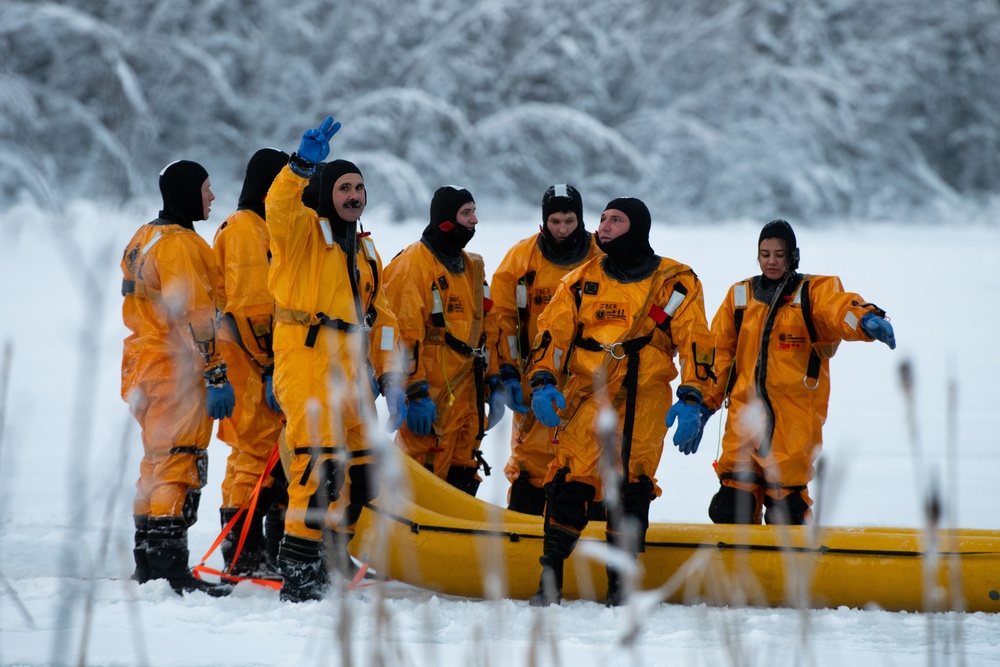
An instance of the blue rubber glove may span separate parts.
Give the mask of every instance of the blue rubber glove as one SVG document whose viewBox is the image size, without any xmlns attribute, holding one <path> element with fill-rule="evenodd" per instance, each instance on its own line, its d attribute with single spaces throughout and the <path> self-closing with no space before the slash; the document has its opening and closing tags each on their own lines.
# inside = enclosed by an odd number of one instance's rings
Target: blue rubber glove
<svg viewBox="0 0 1000 667">
<path fill-rule="evenodd" d="M 322 162 L 329 155 L 329 141 L 342 126 L 329 115 L 317 128 L 306 130 L 303 134 L 296 154 L 304 160 L 314 163 Z"/>
<path fill-rule="evenodd" d="M 703 432 L 706 425 L 711 416 L 716 412 L 703 403 L 700 406 L 701 431 Z"/>
<path fill-rule="evenodd" d="M 431 433 L 434 422 L 437 416 L 437 408 L 433 400 L 429 398 L 429 382 L 421 381 L 410 386 L 407 391 L 408 406 L 405 419 L 407 426 L 412 433 L 419 436 L 425 436 Z"/>
<path fill-rule="evenodd" d="M 500 376 L 504 387 L 506 399 L 506 406 L 516 413 L 521 414 L 528 414 L 528 408 L 525 404 L 523 390 L 521 384 L 521 375 L 517 368 L 510 364 L 502 364 L 500 367 Z"/>
<path fill-rule="evenodd" d="M 276 413 L 280 413 L 282 411 L 274 393 L 273 386 L 273 374 L 267 374 L 264 376 L 265 388 L 265 400 L 269 408 Z"/>
<path fill-rule="evenodd" d="M 673 436 L 673 442 L 683 454 L 688 455 L 696 452 L 701 440 L 703 425 L 702 401 L 694 392 L 678 390 L 678 399 L 672 406 L 667 414 L 666 426 L 670 429 L 676 420 L 678 424 Z"/>
<path fill-rule="evenodd" d="M 884 343 L 891 349 L 895 349 L 896 345 L 892 325 L 885 319 L 872 312 L 868 312 L 861 318 L 861 325 L 866 334 L 872 338 Z"/>
<path fill-rule="evenodd" d="M 231 384 L 227 380 L 222 384 L 207 387 L 207 391 L 206 404 L 209 416 L 213 419 L 218 420 L 231 417 L 235 406 L 235 393 Z"/>
<path fill-rule="evenodd" d="M 524 395 L 520 380 L 516 378 L 502 380 L 505 390 L 506 406 L 516 413 L 521 414 L 527 414 L 529 410 L 528 406 L 524 402 Z"/>
<path fill-rule="evenodd" d="M 490 430 L 500 422 L 505 412 L 505 407 L 507 399 L 505 386 L 498 376 L 493 376 L 488 384 L 489 390 L 489 395 L 487 399 L 489 410 L 485 427 L 486 432 Z"/>
<path fill-rule="evenodd" d="M 408 417 L 408 412 L 405 395 L 402 389 L 397 384 L 388 384 L 385 388 L 385 398 L 389 413 L 389 417 L 387 426 L 390 431 L 397 431 Z M 429 399 L 424 399 L 433 405 L 433 401 Z M 433 423 L 434 416 L 431 420 Z"/>
<path fill-rule="evenodd" d="M 560 418 L 553 407 L 553 402 L 560 410 L 566 407 L 566 398 L 556 387 L 552 375 L 544 371 L 544 376 L 540 377 L 541 373 L 535 375 L 532 379 L 532 384 L 534 388 L 531 405 L 536 418 L 545 426 L 551 428 L 559 426 Z"/>
</svg>

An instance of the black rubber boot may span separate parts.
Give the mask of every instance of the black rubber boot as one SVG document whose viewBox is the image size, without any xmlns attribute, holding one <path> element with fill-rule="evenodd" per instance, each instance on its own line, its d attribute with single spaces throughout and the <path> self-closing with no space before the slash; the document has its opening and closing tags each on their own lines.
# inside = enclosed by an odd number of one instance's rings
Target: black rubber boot
<svg viewBox="0 0 1000 667">
<path fill-rule="evenodd" d="M 330 571 L 335 572 L 348 582 L 352 581 L 359 571 L 360 567 L 353 559 L 348 549 L 348 545 L 354 533 L 331 531 L 329 535 L 330 542 L 327 554 L 327 561 Z"/>
<path fill-rule="evenodd" d="M 565 559 L 550 555 L 544 555 L 539 559 L 542 567 L 538 590 L 529 600 L 529 606 L 549 606 L 554 604 L 559 605 L 562 599 L 562 591 Z"/>
<path fill-rule="evenodd" d="M 534 486 L 530 481 L 527 471 L 521 471 L 520 475 L 511 485 L 509 501 L 507 509 L 531 515 L 542 516 L 544 512 L 546 500 L 546 493 L 543 488 Z"/>
<path fill-rule="evenodd" d="M 268 566 L 263 527 L 264 516 L 259 512 L 255 512 L 250 522 L 250 526 L 242 548 L 237 556 L 236 552 L 246 519 L 245 511 L 235 523 L 220 545 L 225 564 L 224 570 L 235 576 L 268 579 L 280 579 L 280 575 Z M 221 526 L 224 528 L 239 510 L 235 508 L 220 508 Z M 235 556 L 236 561 L 229 572 L 229 570 Z"/>
<path fill-rule="evenodd" d="M 579 538 L 579 534 L 558 526 L 548 525 L 545 529 L 543 541 L 543 554 L 539 560 L 542 567 L 538 590 L 529 601 L 529 606 L 547 606 L 560 603 L 562 598 L 564 566 L 565 560 L 569 557 Z"/>
<path fill-rule="evenodd" d="M 711 500 L 708 512 L 710 519 L 717 524 L 732 524 L 751 525 L 759 523 L 758 515 L 757 498 L 752 492 L 725 485 L 721 485 L 719 490 Z"/>
<path fill-rule="evenodd" d="M 135 563 L 135 569 L 130 578 L 136 581 L 140 584 L 144 583 L 150 579 L 150 568 L 147 551 L 148 547 L 149 519 L 148 515 L 134 515 L 135 533 L 133 554 Z"/>
<path fill-rule="evenodd" d="M 194 577 L 188 566 L 189 553 L 186 521 L 180 517 L 148 517 L 148 545 L 147 552 L 150 569 L 150 579 L 166 579 L 173 590 L 179 594 L 188 592 L 201 591 L 215 597 L 221 597 L 229 594 L 233 590 L 231 585 L 207 582 Z"/>
<path fill-rule="evenodd" d="M 618 571 L 610 566 L 606 566 L 608 584 L 605 602 L 605 607 L 614 607 L 621 606 L 624 600 L 623 592 L 620 583 Z"/>
<path fill-rule="evenodd" d="M 329 586 L 329 581 L 322 555 L 323 551 L 322 542 L 286 534 L 279 547 L 278 564 L 283 580 L 280 596 L 281 601 L 298 602 L 323 599 Z"/>
<path fill-rule="evenodd" d="M 452 466 L 449 470 L 446 477 L 446 481 L 450 484 L 474 497 L 477 492 L 481 482 L 476 478 L 477 472 L 477 468 L 471 467 L 466 467 Z"/>
<path fill-rule="evenodd" d="M 264 519 L 265 545 L 265 549 L 268 563 L 271 569 L 277 571 L 277 563 L 280 544 L 284 534 L 285 513 L 287 508 L 285 504 L 279 505 L 271 505 Z"/>
<path fill-rule="evenodd" d="M 769 525 L 804 525 L 810 515 L 810 508 L 799 492 L 795 492 L 780 500 L 775 499 L 765 495 L 764 502 L 766 509 L 764 516 L 765 523 Z"/>
</svg>

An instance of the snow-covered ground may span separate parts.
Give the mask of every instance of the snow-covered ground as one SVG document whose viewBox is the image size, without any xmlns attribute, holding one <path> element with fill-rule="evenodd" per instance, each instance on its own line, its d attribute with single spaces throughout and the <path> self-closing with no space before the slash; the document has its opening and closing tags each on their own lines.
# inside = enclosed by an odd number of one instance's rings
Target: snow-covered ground
<svg viewBox="0 0 1000 667">
<path fill-rule="evenodd" d="M 161 581 L 139 587 L 124 578 L 131 570 L 131 499 L 141 448 L 137 429 L 118 393 L 122 337 L 118 261 L 133 230 L 154 215 L 158 206 L 120 211 L 81 201 L 58 217 L 28 206 L 0 213 L 0 341 L 9 373 L 0 442 L 0 664 L 5 665 L 558 665 L 823 665 L 1000 664 L 1000 616 L 980 613 L 931 615 L 863 610 L 726 609 L 670 605 L 608 609 L 592 602 L 569 602 L 558 608 L 537 611 L 518 601 L 478 601 L 437 596 L 399 583 L 380 584 L 316 603 L 282 604 L 275 591 L 243 584 L 228 598 L 178 597 Z M 840 276 L 845 286 L 889 311 L 899 346 L 894 352 L 880 344 L 843 344 L 832 364 L 833 386 L 824 453 L 830 476 L 819 519 L 830 525 L 921 526 L 921 496 L 930 479 L 942 490 L 949 526 L 1000 529 L 1000 500 L 995 481 L 1000 468 L 1000 440 L 990 416 L 1000 357 L 994 350 L 1000 308 L 1000 231 L 972 226 L 914 226 L 856 223 L 815 230 L 793 221 L 802 251 L 802 271 Z M 707 226 L 654 227 L 652 245 L 660 253 L 692 265 L 703 281 L 710 320 L 730 283 L 756 273 L 755 244 L 762 219 Z M 651 507 L 653 521 L 707 522 L 706 506 L 717 485 L 711 466 L 720 437 L 715 416 L 696 455 L 684 458 L 668 443 L 658 475 L 665 494 Z M 469 249 L 482 254 L 491 273 L 511 244 L 537 230 L 538 213 L 523 216 L 479 205 L 480 227 Z M 199 521 L 191 530 L 192 561 L 207 549 L 218 532 L 219 487 L 228 448 L 215 440 Z M 487 435 L 484 452 L 496 471 L 480 489 L 480 497 L 501 504 L 507 491 L 500 469 L 508 451 L 509 420 Z M 365 219 L 386 262 L 419 235 L 423 221 L 388 226 L 373 209 Z M 917 378 L 911 404 L 901 390 L 899 366 L 909 360 Z M 198 228 L 208 240 L 232 203 L 219 198 L 211 221 Z M 587 208 L 588 228 L 594 229 L 599 211 Z"/>
</svg>

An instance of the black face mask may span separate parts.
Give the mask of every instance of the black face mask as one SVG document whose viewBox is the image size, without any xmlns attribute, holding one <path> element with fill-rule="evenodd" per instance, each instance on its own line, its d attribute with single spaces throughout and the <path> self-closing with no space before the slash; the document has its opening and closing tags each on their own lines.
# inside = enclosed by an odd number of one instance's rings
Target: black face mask
<svg viewBox="0 0 1000 667">
<path fill-rule="evenodd" d="M 552 235 L 548 228 L 547 224 L 543 224 L 541 233 L 538 238 L 538 246 L 544 258 L 554 264 L 562 266 L 571 265 L 582 261 L 587 255 L 590 249 L 590 243 L 591 235 L 587 233 L 581 222 L 572 233 L 563 242 L 558 242 Z"/>
<path fill-rule="evenodd" d="M 442 225 L 428 224 L 423 233 L 421 240 L 431 251 L 440 262 L 452 273 L 462 273 L 464 269 L 464 260 L 462 251 L 475 234 L 475 229 L 468 229 L 462 225 L 455 223 L 444 223 L 444 227 L 450 225 L 448 230 L 441 229 Z"/>
</svg>

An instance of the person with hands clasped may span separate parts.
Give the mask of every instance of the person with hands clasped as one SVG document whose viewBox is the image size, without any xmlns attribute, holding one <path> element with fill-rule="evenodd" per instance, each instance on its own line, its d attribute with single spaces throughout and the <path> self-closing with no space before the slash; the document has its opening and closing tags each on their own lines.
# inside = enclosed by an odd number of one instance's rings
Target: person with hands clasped
<svg viewBox="0 0 1000 667">
<path fill-rule="evenodd" d="M 206 582 L 194 577 L 189 570 L 188 528 L 196 522 L 201 491 L 207 480 L 207 449 L 212 435 L 212 420 L 228 419 L 234 411 L 235 392 L 227 377 L 227 367 L 217 347 L 221 296 L 218 290 L 219 272 L 212 250 L 194 229 L 194 221 L 207 220 L 214 197 L 207 171 L 197 163 L 181 159 L 166 166 L 158 178 L 164 206 L 156 219 L 140 227 L 127 246 L 121 263 L 124 325 L 131 331 L 123 345 L 121 393 L 141 428 L 144 451 L 134 500 L 135 540 L 134 555 L 136 567 L 132 578 L 141 583 L 154 579 L 166 579 L 177 593 L 201 590 L 215 596 L 229 594 L 231 586 Z"/>
<path fill-rule="evenodd" d="M 216 232 L 213 247 L 219 268 L 220 282 L 219 291 L 225 303 L 219 343 L 236 396 L 234 418 L 219 423 L 218 437 L 232 447 L 222 485 L 221 522 L 223 528 L 233 522 L 220 547 L 228 574 L 244 577 L 272 577 L 283 528 L 287 486 L 281 466 L 275 466 L 263 483 L 251 516 L 239 510 L 248 504 L 275 447 L 283 425 L 283 417 L 273 393 L 273 338 L 274 301 L 267 289 L 270 241 L 265 220 L 265 198 L 272 181 L 289 160 L 288 154 L 272 148 L 264 148 L 255 152 L 248 162 L 237 210 L 226 219 Z M 237 548 L 245 529 L 246 536 L 241 550 Z"/>
<path fill-rule="evenodd" d="M 329 141 L 341 126 L 329 116 L 319 127 L 305 131 L 298 148 L 269 188 L 265 204 L 272 256 L 268 285 L 275 302 L 273 391 L 286 417 L 285 441 L 292 457 L 288 472 L 288 507 L 277 562 L 283 581 L 281 599 L 295 602 L 322 598 L 329 583 L 323 553 L 327 550 L 334 568 L 345 576 L 353 576 L 353 564 L 346 549 L 363 506 L 379 494 L 375 454 L 365 432 L 375 412 L 374 389 L 369 379 L 374 374 L 388 404 L 390 428 L 397 428 L 407 414 L 397 366 L 398 326 L 383 292 L 382 261 L 369 234 L 358 227 L 368 199 L 363 177 L 356 165 L 341 158 L 328 162 L 321 171 L 315 210 L 303 204 L 302 195 L 317 167 L 329 154 Z M 332 539 L 328 549 L 324 549 L 324 535 Z"/>
<path fill-rule="evenodd" d="M 439 477 L 474 496 L 482 480 L 476 472 L 481 464 L 486 475 L 490 472 L 479 448 L 485 432 L 497 424 L 505 412 L 506 392 L 497 368 L 495 349 L 496 333 L 482 257 L 463 249 L 473 237 L 478 220 L 473 195 L 463 187 L 447 185 L 436 190 L 430 206 L 430 220 L 419 241 L 402 250 L 386 267 L 386 291 L 399 323 L 406 359 L 405 366 L 408 407 L 406 425 L 396 433 L 396 441 L 404 452 Z"/>
<path fill-rule="evenodd" d="M 810 522 L 812 501 L 806 488 L 814 475 L 813 462 L 819 457 L 830 392 L 829 361 L 841 341 L 879 341 L 895 349 L 894 331 L 883 310 L 854 293 L 845 292 L 838 277 L 798 274 L 800 255 L 792 225 L 783 220 L 773 220 L 764 226 L 758 238 L 758 261 L 762 274 L 733 284 L 713 319 L 712 329 L 717 341 L 716 374 L 719 382 L 704 401 L 709 414 L 729 400 L 721 455 L 715 467 L 721 486 L 709 505 L 709 516 L 715 523 L 760 524 L 762 518 L 769 524 L 801 524 Z"/>
<path fill-rule="evenodd" d="M 701 436 L 701 401 L 713 387 L 714 341 L 706 322 L 701 284 L 691 267 L 655 254 L 649 244 L 650 214 L 643 201 L 623 197 L 607 203 L 597 231 L 597 243 L 603 252 L 567 275 L 538 319 L 538 333 L 533 344 L 532 410 L 542 425 L 558 429 L 545 485 L 547 494 L 541 580 L 531 605 L 548 605 L 561 600 L 563 567 L 588 522 L 588 506 L 609 492 L 607 541 L 634 557 L 643 550 L 651 500 L 661 493 L 655 478 L 668 425 L 677 423 L 673 441 L 685 455 L 696 452 Z M 620 605 L 628 588 L 609 564 L 607 605 Z M 595 437 L 600 410 L 610 407 L 617 417 L 616 431 L 608 439 Z M 681 355 L 681 383 L 677 390 L 678 405 L 670 409 L 670 384 L 679 374 L 672 357 Z M 562 374 L 569 374 L 563 391 L 557 388 Z"/>
<path fill-rule="evenodd" d="M 582 198 L 576 188 L 568 184 L 555 184 L 546 189 L 542 199 L 542 224 L 538 233 L 520 241 L 510 249 L 492 277 L 491 291 L 498 330 L 497 347 L 500 374 L 506 388 L 507 407 L 513 411 L 511 446 L 511 456 L 503 471 L 511 483 L 507 509 L 536 515 L 543 515 L 545 502 L 543 483 L 553 456 L 551 430 L 530 413 L 524 398 L 530 391 L 525 374 L 529 372 L 530 346 L 537 332 L 537 320 L 565 275 L 599 253 L 595 239 L 584 227 Z"/>
</svg>

